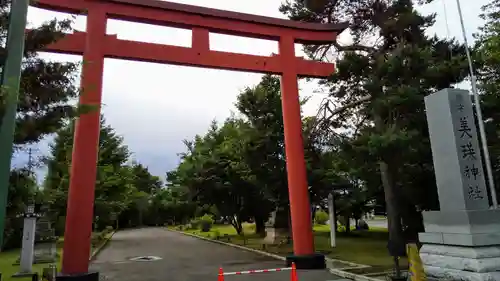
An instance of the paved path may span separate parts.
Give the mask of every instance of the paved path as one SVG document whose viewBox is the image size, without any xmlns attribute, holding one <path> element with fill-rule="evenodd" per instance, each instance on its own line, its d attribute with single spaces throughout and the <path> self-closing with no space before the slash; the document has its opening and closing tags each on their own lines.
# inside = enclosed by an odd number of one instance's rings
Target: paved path
<svg viewBox="0 0 500 281">
<path fill-rule="evenodd" d="M 387 219 L 383 218 L 385 219 L 376 218 L 378 219 L 366 219 L 365 221 L 368 225 L 369 227 L 386 228 L 388 227 L 388 224 Z M 351 226 L 355 226 L 355 220 L 351 220 Z M 329 222 L 326 223 L 329 224 Z"/>
<path fill-rule="evenodd" d="M 268 257 L 226 246 L 198 239 L 169 231 L 163 228 L 146 228 L 120 231 L 115 234 L 110 243 L 98 256 L 91 266 L 92 270 L 98 270 L 104 280 L 116 281 L 217 281 L 218 269 L 222 266 L 225 272 L 283 267 L 285 262 Z M 290 281 L 290 271 L 239 276 L 226 276 L 224 281 Z M 299 281 L 323 281 L 339 279 L 338 277 L 331 274 L 326 270 L 318 271 L 298 271 Z M 130 261 L 129 259 L 138 256 L 159 256 L 162 260 L 144 262 Z"/>
<path fill-rule="evenodd" d="M 370 226 L 375 227 L 386 228 L 388 227 L 388 223 L 387 219 L 375 219 L 373 220 L 366 220 L 367 224 Z"/>
</svg>

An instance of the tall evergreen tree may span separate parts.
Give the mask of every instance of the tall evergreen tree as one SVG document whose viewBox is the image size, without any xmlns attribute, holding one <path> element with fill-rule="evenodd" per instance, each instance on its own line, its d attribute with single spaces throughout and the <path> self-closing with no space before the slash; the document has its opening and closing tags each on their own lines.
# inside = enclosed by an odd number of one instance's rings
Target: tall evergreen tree
<svg viewBox="0 0 500 281">
<path fill-rule="evenodd" d="M 14 141 L 15 148 L 20 149 L 24 144 L 36 143 L 46 136 L 60 129 L 68 118 L 74 116 L 76 112 L 75 108 L 68 102 L 77 97 L 78 91 L 74 84 L 78 65 L 74 63 L 67 63 L 51 62 L 43 60 L 36 54 L 45 46 L 61 38 L 65 32 L 70 31 L 70 21 L 61 21 L 53 20 L 31 30 L 26 35 L 25 48 L 21 80 L 19 102 L 17 113 Z M 19 191 L 28 188 L 23 180 L 14 180 L 10 182 L 5 233 L 4 237 L 5 247 L 16 246 L 20 241 L 14 229 L 9 226 L 14 226 L 15 214 L 22 211 L 28 198 L 18 195 L 26 193 Z M 11 0 L 0 1 L 0 70 L 4 67 L 7 52 L 5 48 L 7 35 L 9 11 Z M 5 110 L 5 93 L 0 91 L 0 124 Z M 10 179 L 19 179 L 20 171 L 12 171 Z"/>
<path fill-rule="evenodd" d="M 416 233 L 423 230 L 419 210 L 437 208 L 437 197 L 423 101 L 424 96 L 462 81 L 467 74 L 467 65 L 465 59 L 463 46 L 454 41 L 427 36 L 424 31 L 434 24 L 434 15 L 424 16 L 415 10 L 416 3 L 432 1 L 390 0 L 344 0 L 330 1 L 323 9 L 316 12 L 310 11 L 305 7 L 303 0 L 294 0 L 283 4 L 280 10 L 292 19 L 310 22 L 349 22 L 353 41 L 351 45 L 342 45 L 337 42 L 331 45 L 310 46 L 305 49 L 308 55 L 317 59 L 321 59 L 334 53 L 338 71 L 323 83 L 330 88 L 330 96 L 347 108 L 334 117 L 331 126 L 342 127 L 347 131 L 346 136 L 352 139 L 351 151 L 366 151 L 364 160 L 378 166 L 384 191 L 389 223 L 390 240 L 396 243 L 402 251 L 403 229 L 407 229 L 408 238 L 416 239 Z"/>
<path fill-rule="evenodd" d="M 273 203 L 272 209 L 261 209 L 265 212 L 256 218 L 256 222 L 259 230 L 264 231 L 264 222 L 266 221 L 270 211 L 274 211 L 278 207 L 277 219 L 283 222 L 281 227 L 287 228 L 289 220 L 289 200 L 288 195 L 285 153 L 284 128 L 282 115 L 280 81 L 277 76 L 265 75 L 257 86 L 245 88 L 237 98 L 236 107 L 241 114 L 247 119 L 250 125 L 246 134 L 248 143 L 243 151 L 247 163 L 251 172 L 255 177 L 263 192 L 263 196 L 271 200 Z"/>
<path fill-rule="evenodd" d="M 110 126 L 105 124 L 104 118 L 102 118 L 99 145 L 99 153 L 97 165 L 94 216 L 99 219 L 99 224 L 111 224 L 117 217 L 122 212 L 128 207 L 132 199 L 132 195 L 135 191 L 133 184 L 134 177 L 131 168 L 126 165 L 130 154 L 127 146 L 123 144 L 123 140 Z M 68 192 L 71 163 L 71 155 L 73 144 L 72 126 L 66 126 L 58 131 L 54 142 L 51 146 L 51 154 L 47 160 L 48 171 L 44 185 L 44 190 L 47 196 L 51 210 L 59 216 L 65 216 Z"/>
<path fill-rule="evenodd" d="M 134 178 L 134 185 L 138 191 L 144 192 L 148 194 L 153 194 L 157 191 L 162 187 L 162 183 L 158 176 L 153 176 L 149 171 L 148 167 L 146 167 L 140 163 L 134 162 L 132 165 L 132 171 Z"/>
<path fill-rule="evenodd" d="M 30 30 L 26 35 L 20 94 L 18 110 L 15 140 L 16 145 L 37 142 L 46 135 L 54 132 L 63 126 L 65 120 L 75 114 L 75 108 L 67 103 L 78 96 L 78 91 L 74 84 L 78 65 L 74 63 L 49 62 L 38 57 L 38 53 L 47 45 L 63 37 L 64 33 L 71 30 L 70 21 L 58 21 L 54 19 L 35 29 Z M 0 6 L 0 50 L 0 67 L 3 68 L 7 52 L 5 47 L 8 24 L 8 14 L 11 1 L 1 1 Z M 4 106 L 3 97 L 0 95 L 0 116 L 3 116 Z"/>
<path fill-rule="evenodd" d="M 498 183 L 500 179 L 500 113 L 498 109 L 500 105 L 500 23 L 500 1 L 494 0 L 484 6 L 481 17 L 486 23 L 480 28 L 480 32 L 476 36 L 476 42 L 474 55 L 477 60 L 483 64 L 478 70 L 477 74 L 481 96 L 483 115 L 486 125 L 487 137 L 494 173 L 495 182 Z"/>
</svg>

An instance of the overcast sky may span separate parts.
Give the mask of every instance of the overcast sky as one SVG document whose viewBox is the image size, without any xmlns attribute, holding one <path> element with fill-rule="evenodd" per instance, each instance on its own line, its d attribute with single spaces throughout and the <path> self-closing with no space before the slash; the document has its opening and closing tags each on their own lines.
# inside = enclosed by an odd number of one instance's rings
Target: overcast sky
<svg viewBox="0 0 500 281">
<path fill-rule="evenodd" d="M 255 74 L 127 61 L 105 59 L 103 98 L 103 111 L 107 120 L 124 139 L 132 152 L 135 159 L 149 167 L 152 173 L 163 177 L 166 171 L 175 168 L 179 160 L 177 153 L 184 151 L 182 139 L 191 139 L 197 134 L 203 134 L 213 119 L 222 121 L 235 110 L 233 105 L 240 90 L 258 83 L 263 75 Z M 107 33 L 116 34 L 122 39 L 185 46 L 190 46 L 191 40 L 190 31 L 113 20 L 109 20 Z M 285 18 L 278 10 L 282 0 L 171 0 L 176 2 L 267 16 Z M 241 53 L 267 55 L 278 52 L 277 43 L 269 41 L 251 39 L 215 34 L 210 34 L 211 49 Z M 437 24 L 429 31 L 443 37 L 455 37 L 462 41 L 460 26 L 455 0 L 436 0 L 431 4 L 420 9 L 424 14 L 438 13 Z M 481 7 L 489 2 L 488 0 L 462 0 L 465 24 L 470 42 L 472 42 L 472 35 L 482 23 L 478 16 Z M 314 115 L 324 95 L 315 93 L 316 81 L 308 83 L 300 82 L 302 96 L 312 96 L 311 100 L 303 109 L 305 115 Z M 63 14 L 30 7 L 28 20 L 33 27 L 55 17 L 62 19 L 68 17 Z M 56 61 L 81 61 L 80 57 L 76 56 L 49 54 L 43 53 L 41 57 Z M 27 161 L 26 153 L 16 153 L 15 165 L 24 165 Z M 79 16 L 74 24 L 77 30 L 85 31 L 85 17 Z M 35 155 L 47 154 L 47 141 L 36 146 Z M 348 36 L 343 35 L 342 41 L 348 42 Z M 302 53 L 299 45 L 296 51 L 298 55 Z M 447 15 L 448 24 L 444 21 Z"/>
</svg>

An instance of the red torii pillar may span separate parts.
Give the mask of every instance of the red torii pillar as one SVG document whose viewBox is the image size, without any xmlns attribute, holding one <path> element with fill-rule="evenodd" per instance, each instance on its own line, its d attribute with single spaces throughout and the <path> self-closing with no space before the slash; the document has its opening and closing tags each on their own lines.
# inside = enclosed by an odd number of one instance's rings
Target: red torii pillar
<svg viewBox="0 0 500 281">
<path fill-rule="evenodd" d="M 91 250 L 91 240 L 93 221 L 93 209 L 99 144 L 100 128 L 100 115 L 101 111 L 104 55 L 103 51 L 107 20 L 106 13 L 99 4 L 88 9 L 87 22 L 87 34 L 82 66 L 81 87 L 82 92 L 79 99 L 80 104 L 94 107 L 92 111 L 81 115 L 78 119 L 75 126 L 70 178 L 67 206 L 67 210 L 62 261 L 62 274 L 67 275 L 81 275 L 86 279 L 98 281 L 98 275 L 92 272 L 87 276 L 89 261 Z"/>
<path fill-rule="evenodd" d="M 314 254 L 314 244 L 312 228 L 310 203 L 309 196 L 303 143 L 302 124 L 300 104 L 295 59 L 289 60 L 285 58 L 295 58 L 295 43 L 293 37 L 282 37 L 279 42 L 279 51 L 282 58 L 282 66 L 284 70 L 281 77 L 282 110 L 283 116 L 285 144 L 286 161 L 292 229 L 294 252 L 295 256 L 305 256 L 309 257 Z"/>
</svg>

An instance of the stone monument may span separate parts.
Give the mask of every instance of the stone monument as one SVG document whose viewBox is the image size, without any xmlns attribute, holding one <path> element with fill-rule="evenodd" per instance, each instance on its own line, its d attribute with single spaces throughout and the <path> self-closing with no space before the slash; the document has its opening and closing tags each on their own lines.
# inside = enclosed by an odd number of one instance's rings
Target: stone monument
<svg viewBox="0 0 500 281">
<path fill-rule="evenodd" d="M 22 217 L 24 217 L 22 244 L 20 262 L 20 267 L 19 272 L 13 275 L 13 277 L 24 277 L 33 275 L 32 268 L 34 253 L 34 249 L 36 226 L 36 222 L 39 214 L 35 213 L 35 205 L 28 205 Z"/>
<path fill-rule="evenodd" d="M 456 89 L 444 89 L 425 98 L 425 102 L 432 152 L 440 205 L 440 211 L 423 212 L 425 233 L 419 233 L 419 240 L 423 245 L 420 251 L 420 256 L 424 265 L 425 272 L 430 279 L 449 280 L 500 280 L 500 209 L 490 210 L 481 157 L 472 106 L 471 97 L 468 91 Z"/>
<path fill-rule="evenodd" d="M 48 209 L 42 207 L 43 214 L 37 221 L 35 241 L 34 262 L 35 264 L 52 263 L 57 261 L 57 242 L 58 238 L 55 234 L 55 229 L 53 229 L 50 219 L 48 215 Z"/>
<path fill-rule="evenodd" d="M 264 239 L 264 243 L 269 244 L 279 244 L 290 241 L 289 224 L 289 210 L 284 207 L 277 207 L 276 211 L 272 212 L 271 216 L 266 224 L 266 236 Z"/>
</svg>

